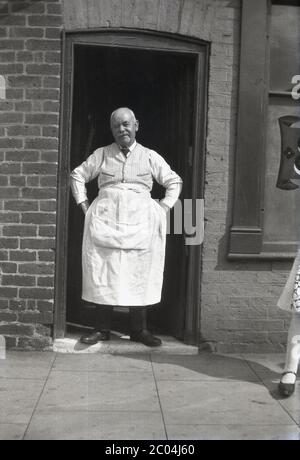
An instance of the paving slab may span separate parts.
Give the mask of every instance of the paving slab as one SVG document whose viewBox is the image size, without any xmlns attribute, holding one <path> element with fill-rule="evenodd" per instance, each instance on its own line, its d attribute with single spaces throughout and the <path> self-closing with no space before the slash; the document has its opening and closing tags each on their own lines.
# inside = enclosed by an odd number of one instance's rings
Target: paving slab
<svg viewBox="0 0 300 460">
<path fill-rule="evenodd" d="M 52 352 L 27 352 L 7 351 L 5 360 L 0 360 L 0 378 L 27 379 L 45 379 L 48 375 L 48 374 L 56 355 Z"/>
<path fill-rule="evenodd" d="M 115 354 L 60 354 L 58 353 L 52 370 L 61 371 L 77 371 L 82 372 L 86 371 L 101 372 L 125 372 L 129 373 L 134 372 L 152 372 L 152 366 L 150 358 L 150 353 L 146 354 L 145 353 Z"/>
<path fill-rule="evenodd" d="M 56 412 L 37 412 L 34 416 L 27 431 L 25 439 L 32 440 L 143 440 L 147 439 L 154 440 L 164 440 L 166 437 L 162 418 L 160 413 L 150 412 L 83 412 L 79 411 L 65 412 L 58 411 Z"/>
<path fill-rule="evenodd" d="M 186 356 L 182 355 L 152 355 L 152 360 L 154 372 L 157 380 L 199 380 L 203 381 L 230 380 L 255 381 L 260 380 L 244 359 L 234 356 L 227 356 L 208 353 L 201 353 L 198 355 L 190 355 Z"/>
<path fill-rule="evenodd" d="M 61 411 L 65 410 L 82 411 L 155 411 L 160 412 L 160 410 L 154 378 L 151 373 L 133 372 L 129 374 L 125 373 L 113 373 L 111 374 L 99 372 L 70 372 L 52 371 L 38 406 L 38 410 L 50 410 Z"/>
<path fill-rule="evenodd" d="M 22 440 L 27 426 L 27 424 L 16 424 L 12 423 L 10 424 L 4 423 L 0 423 L 0 440 Z"/>
<path fill-rule="evenodd" d="M 195 381 L 184 381 L 162 380 L 157 382 L 161 405 L 166 425 L 171 424 L 194 424 L 213 425 L 241 424 L 246 425 L 256 424 L 259 425 L 290 425 L 294 422 L 277 401 L 273 399 L 266 387 L 262 384 L 254 382 L 224 381 L 209 382 Z"/>
<path fill-rule="evenodd" d="M 38 400 L 41 394 L 44 384 L 44 380 L 34 379 L 14 379 L 0 378 L 0 423 L 28 423 Z"/>
<path fill-rule="evenodd" d="M 234 425 L 167 425 L 167 431 L 168 439 L 171 440 L 249 440 L 300 440 L 300 429 L 295 425 L 240 425 L 242 424 Z"/>
</svg>

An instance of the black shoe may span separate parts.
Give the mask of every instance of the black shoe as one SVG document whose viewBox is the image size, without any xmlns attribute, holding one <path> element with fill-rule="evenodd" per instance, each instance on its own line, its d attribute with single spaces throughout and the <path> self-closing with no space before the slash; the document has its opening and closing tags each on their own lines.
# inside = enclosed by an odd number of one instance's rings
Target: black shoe
<svg viewBox="0 0 300 460">
<path fill-rule="evenodd" d="M 94 332 L 92 333 L 87 335 L 83 335 L 80 339 L 80 342 L 85 344 L 92 345 L 97 343 L 100 341 L 106 341 L 110 340 L 110 331 L 108 330 L 104 330 L 106 331 Z"/>
<path fill-rule="evenodd" d="M 295 382 L 293 383 L 284 383 L 280 381 L 278 387 L 279 393 L 283 396 L 287 397 L 293 394 L 293 393 L 295 389 L 296 377 L 296 373 L 295 373 L 291 371 L 287 371 L 282 374 L 282 377 L 287 374 L 290 373 L 295 375 Z"/>
<path fill-rule="evenodd" d="M 130 333 L 130 340 L 133 341 L 142 343 L 147 346 L 151 347 L 155 347 L 159 346 L 163 343 L 162 342 L 159 338 L 152 335 L 149 331 L 145 330 L 141 331 L 135 332 Z"/>
</svg>

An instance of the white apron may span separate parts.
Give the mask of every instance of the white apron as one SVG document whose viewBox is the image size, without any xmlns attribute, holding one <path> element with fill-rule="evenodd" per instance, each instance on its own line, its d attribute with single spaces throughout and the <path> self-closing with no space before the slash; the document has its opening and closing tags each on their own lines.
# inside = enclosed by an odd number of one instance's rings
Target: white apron
<svg viewBox="0 0 300 460">
<path fill-rule="evenodd" d="M 98 304 L 121 306 L 144 306 L 156 304 L 160 301 L 163 277 L 165 254 L 166 230 L 166 214 L 164 210 L 156 201 L 151 198 L 150 192 L 145 190 L 145 187 L 139 184 L 118 183 L 100 188 L 98 196 L 93 202 L 86 213 L 85 220 L 82 251 L 82 272 L 83 276 L 82 295 L 84 300 Z"/>
</svg>

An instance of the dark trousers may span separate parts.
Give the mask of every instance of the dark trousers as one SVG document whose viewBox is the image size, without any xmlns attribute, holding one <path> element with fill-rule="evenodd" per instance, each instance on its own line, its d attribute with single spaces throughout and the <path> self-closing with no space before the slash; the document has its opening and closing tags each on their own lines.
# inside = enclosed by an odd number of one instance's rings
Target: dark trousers
<svg viewBox="0 0 300 460">
<path fill-rule="evenodd" d="M 96 305 L 95 310 L 95 328 L 97 331 L 110 330 L 111 328 L 113 308 L 112 306 L 104 305 Z M 141 331 L 147 328 L 147 313 L 145 307 L 130 307 L 129 310 L 129 316 L 130 332 L 136 332 Z"/>
</svg>

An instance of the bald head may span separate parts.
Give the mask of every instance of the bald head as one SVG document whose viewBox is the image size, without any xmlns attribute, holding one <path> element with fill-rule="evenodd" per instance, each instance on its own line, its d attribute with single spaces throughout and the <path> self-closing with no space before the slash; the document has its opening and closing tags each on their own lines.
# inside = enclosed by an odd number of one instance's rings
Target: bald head
<svg viewBox="0 0 300 460">
<path fill-rule="evenodd" d="M 121 146 L 126 146 L 128 147 L 132 145 L 135 139 L 136 133 L 138 130 L 139 125 L 134 113 L 132 110 L 126 107 L 122 107 L 117 109 L 111 114 L 110 123 L 112 133 L 116 143 Z"/>
</svg>

